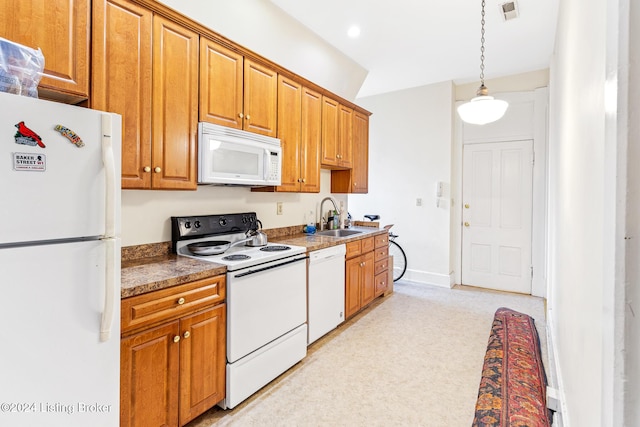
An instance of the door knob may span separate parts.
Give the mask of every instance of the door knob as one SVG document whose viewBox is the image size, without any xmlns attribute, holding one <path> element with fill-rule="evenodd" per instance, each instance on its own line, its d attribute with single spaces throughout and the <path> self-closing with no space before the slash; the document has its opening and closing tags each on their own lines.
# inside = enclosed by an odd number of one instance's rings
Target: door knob
<svg viewBox="0 0 640 427">
<path fill-rule="evenodd" d="M 465 222 L 464 225 L 465 227 L 469 227 L 471 225 L 467 222 Z"/>
</svg>

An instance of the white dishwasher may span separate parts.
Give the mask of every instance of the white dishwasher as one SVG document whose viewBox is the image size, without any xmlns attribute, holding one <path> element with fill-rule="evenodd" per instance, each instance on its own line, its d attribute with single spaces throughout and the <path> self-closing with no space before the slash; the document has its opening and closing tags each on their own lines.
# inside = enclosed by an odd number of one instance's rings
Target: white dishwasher
<svg viewBox="0 0 640 427">
<path fill-rule="evenodd" d="M 328 248 L 309 252 L 308 287 L 308 345 L 312 343 L 336 327 L 344 321 L 345 289 L 345 262 L 346 246 L 342 244 Z"/>
</svg>

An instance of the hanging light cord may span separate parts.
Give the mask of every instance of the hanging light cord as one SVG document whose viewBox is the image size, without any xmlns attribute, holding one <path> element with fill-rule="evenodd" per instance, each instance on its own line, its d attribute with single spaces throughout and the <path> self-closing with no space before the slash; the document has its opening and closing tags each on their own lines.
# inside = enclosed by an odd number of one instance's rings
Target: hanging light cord
<svg viewBox="0 0 640 427">
<path fill-rule="evenodd" d="M 480 52 L 481 50 L 480 61 L 480 75 L 481 87 L 485 86 L 484 85 L 484 59 L 485 59 L 484 55 L 485 47 L 484 48 L 485 39 L 484 34 L 485 36 L 485 0 L 482 0 L 481 21 L 481 47 Z"/>
</svg>

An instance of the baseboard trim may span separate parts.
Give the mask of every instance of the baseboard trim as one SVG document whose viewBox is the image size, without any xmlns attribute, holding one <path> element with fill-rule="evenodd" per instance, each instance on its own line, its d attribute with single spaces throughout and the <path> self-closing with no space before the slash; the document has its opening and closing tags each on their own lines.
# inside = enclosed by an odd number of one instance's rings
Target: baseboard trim
<svg viewBox="0 0 640 427">
<path fill-rule="evenodd" d="M 416 270 L 407 269 L 404 276 L 403 275 L 402 280 L 406 280 L 412 282 L 421 284 L 425 284 L 448 288 L 452 288 L 454 284 L 454 277 L 452 273 L 448 275 L 444 274 L 434 273 Z"/>
<path fill-rule="evenodd" d="M 548 357 L 551 372 L 547 373 L 547 377 L 554 383 L 549 388 L 554 388 L 554 394 L 553 398 L 557 401 L 558 411 L 554 415 L 554 420 L 553 425 L 560 427 L 570 427 L 569 415 L 566 404 L 566 398 L 564 390 L 562 371 L 556 356 L 555 344 L 556 340 L 555 330 L 553 317 L 550 309 L 548 309 L 546 318 L 547 324 L 547 331 L 546 329 Z"/>
</svg>

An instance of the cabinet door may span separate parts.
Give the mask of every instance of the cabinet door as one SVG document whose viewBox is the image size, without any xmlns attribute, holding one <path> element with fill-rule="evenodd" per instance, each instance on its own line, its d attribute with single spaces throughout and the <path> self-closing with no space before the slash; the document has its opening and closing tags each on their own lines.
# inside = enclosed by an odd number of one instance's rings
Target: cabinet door
<svg viewBox="0 0 640 427">
<path fill-rule="evenodd" d="M 127 0 L 93 0 L 92 49 L 92 85 L 91 108 L 118 113 L 122 116 L 122 189 L 148 189 L 151 185 L 151 173 L 144 168 L 151 168 L 151 114 L 152 34 L 152 12 Z"/>
<path fill-rule="evenodd" d="M 329 166 L 338 166 L 338 161 L 339 121 L 339 104 L 337 101 L 323 95 L 322 100 L 322 165 Z"/>
<path fill-rule="evenodd" d="M 300 174 L 302 179 L 301 186 L 301 192 L 320 192 L 320 180 L 322 132 L 322 97 L 319 93 L 307 88 L 303 88 L 302 97 L 302 124 Z"/>
<path fill-rule="evenodd" d="M 200 120 L 233 128 L 242 129 L 243 125 L 243 56 L 216 43 L 203 37 L 200 41 Z"/>
<path fill-rule="evenodd" d="M 120 427 L 162 426 L 176 426 L 178 422 L 178 386 L 179 364 L 179 343 L 173 340 L 179 336 L 179 321 L 171 322 L 121 340 L 121 357 L 120 386 L 121 392 Z"/>
<path fill-rule="evenodd" d="M 361 261 L 362 263 L 361 257 L 355 257 L 357 258 L 348 259 L 345 264 L 345 320 L 360 310 L 361 306 L 361 268 L 362 270 Z"/>
<path fill-rule="evenodd" d="M 369 143 L 368 139 L 369 123 L 369 116 L 355 111 L 353 125 L 353 158 L 352 181 L 351 192 L 356 193 L 368 193 L 368 152 Z"/>
<path fill-rule="evenodd" d="M 352 165 L 353 148 L 352 144 L 353 124 L 353 119 L 354 113 L 352 108 L 341 105 L 339 107 L 339 145 L 337 157 L 338 157 L 338 166 L 351 169 Z"/>
<path fill-rule="evenodd" d="M 45 66 L 39 86 L 39 97 L 46 99 L 52 99 L 74 104 L 87 99 L 89 94 L 89 33 L 90 13 L 88 0 L 57 0 L 41 1 L 5 0 L 0 3 L 0 16 L 4 16 L 0 21 L 0 36 L 32 48 L 40 48 L 45 58 Z"/>
<path fill-rule="evenodd" d="M 152 187 L 158 189 L 197 189 L 197 160 L 196 145 L 198 117 L 198 61 L 199 39 L 198 34 L 159 16 L 153 16 L 153 110 L 152 159 Z"/>
<path fill-rule="evenodd" d="M 362 264 L 361 272 L 362 302 L 363 307 L 369 304 L 374 299 L 375 295 L 374 268 L 374 252 L 369 252 L 361 256 Z"/>
<path fill-rule="evenodd" d="M 277 133 L 276 125 L 277 109 L 277 91 L 278 87 L 277 72 L 245 58 L 244 65 L 244 123 L 243 128 L 248 131 L 264 135 L 275 137 Z"/>
<path fill-rule="evenodd" d="M 197 416 L 203 413 L 225 397 L 226 343 L 226 304 L 221 304 L 207 310 L 181 319 L 180 324 L 181 339 L 180 352 L 180 425 L 183 425 Z"/>
<path fill-rule="evenodd" d="M 283 154 L 282 165 L 282 182 L 276 191 L 281 191 L 296 192 L 300 191 L 301 181 L 302 177 L 301 172 L 301 164 L 300 160 L 302 155 L 300 148 L 301 136 L 301 114 L 302 86 L 296 82 L 282 76 L 278 76 L 278 130 L 277 135 L 280 140 Z"/>
</svg>

